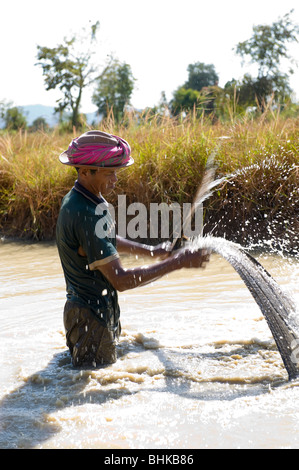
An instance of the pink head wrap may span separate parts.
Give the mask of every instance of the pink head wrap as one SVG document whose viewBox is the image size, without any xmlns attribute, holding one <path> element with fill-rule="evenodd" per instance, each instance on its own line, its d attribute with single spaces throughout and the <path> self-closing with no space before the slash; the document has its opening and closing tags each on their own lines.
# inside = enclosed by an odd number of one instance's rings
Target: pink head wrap
<svg viewBox="0 0 299 470">
<path fill-rule="evenodd" d="M 78 167 L 84 166 L 93 167 L 104 167 L 109 168 L 111 167 L 122 168 L 130 165 L 135 162 L 131 156 L 131 150 L 129 144 L 123 138 L 99 131 L 95 130 L 93 131 L 89 131 L 77 138 L 73 139 L 68 148 L 68 150 L 62 153 L 59 158 L 61 162 L 67 165 Z"/>
</svg>

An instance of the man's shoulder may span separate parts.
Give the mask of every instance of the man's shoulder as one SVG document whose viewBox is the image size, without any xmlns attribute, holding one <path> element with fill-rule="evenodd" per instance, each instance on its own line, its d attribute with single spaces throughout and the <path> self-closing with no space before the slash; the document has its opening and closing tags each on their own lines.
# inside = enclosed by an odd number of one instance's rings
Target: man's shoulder
<svg viewBox="0 0 299 470">
<path fill-rule="evenodd" d="M 92 204 L 83 196 L 82 195 L 72 188 L 64 197 L 62 201 L 61 207 L 61 211 L 72 212 L 78 212 L 78 210 L 82 211 L 90 211 L 92 208 L 94 213 L 95 209 L 94 204 Z"/>
</svg>

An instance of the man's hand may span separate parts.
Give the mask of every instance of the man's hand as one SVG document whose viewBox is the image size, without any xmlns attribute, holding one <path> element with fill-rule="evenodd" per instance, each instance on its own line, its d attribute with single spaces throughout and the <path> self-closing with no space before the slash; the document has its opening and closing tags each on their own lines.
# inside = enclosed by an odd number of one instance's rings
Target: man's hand
<svg viewBox="0 0 299 470">
<path fill-rule="evenodd" d="M 177 254 L 178 257 L 180 262 L 181 267 L 186 268 L 204 268 L 207 262 L 209 261 L 210 257 L 210 253 L 209 251 L 204 249 L 200 249 L 195 251 L 188 249 L 184 249 L 186 250 L 180 250 Z"/>
<path fill-rule="evenodd" d="M 171 254 L 171 243 L 168 241 L 157 245 L 151 248 L 151 254 L 153 257 L 157 257 L 161 259 L 165 259 L 169 257 Z"/>
</svg>

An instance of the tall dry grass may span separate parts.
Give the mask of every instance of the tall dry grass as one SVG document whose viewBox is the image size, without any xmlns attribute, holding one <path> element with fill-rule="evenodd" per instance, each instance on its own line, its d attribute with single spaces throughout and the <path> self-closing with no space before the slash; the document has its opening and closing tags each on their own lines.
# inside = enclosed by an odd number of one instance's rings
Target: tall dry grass
<svg viewBox="0 0 299 470">
<path fill-rule="evenodd" d="M 5 133 L 0 138 L 0 230 L 7 234 L 22 238 L 45 239 L 50 239 L 54 237 L 57 214 L 61 199 L 70 185 L 72 180 L 71 175 L 66 172 L 57 164 L 57 153 L 65 148 L 68 137 L 62 137 L 57 133 L 46 134 L 40 132 L 32 134 L 20 131 L 15 134 Z"/>
<path fill-rule="evenodd" d="M 248 116 L 232 119 L 225 123 L 211 124 L 208 119 L 197 120 L 192 114 L 183 120 L 175 120 L 165 116 L 141 116 L 128 115 L 125 124 L 117 126 L 111 116 L 101 125 L 101 130 L 122 136 L 131 144 L 135 165 L 119 173 L 118 191 L 109 198 L 112 204 L 117 205 L 117 194 L 127 194 L 127 203 L 139 201 L 149 206 L 150 202 L 191 202 L 196 188 L 200 182 L 207 159 L 212 150 L 221 142 L 217 156 L 217 176 L 234 174 L 210 199 L 205 206 L 205 221 L 207 229 L 218 235 L 225 235 L 238 241 L 247 242 L 249 235 L 256 239 L 266 234 L 283 238 L 287 235 L 295 241 L 298 230 L 298 183 L 299 119 L 285 119 L 271 111 L 263 114 L 259 119 L 253 119 Z M 76 176 L 75 171 L 60 164 L 57 157 L 68 145 L 74 135 L 61 135 L 55 131 L 49 134 L 39 132 L 32 134 L 21 132 L 14 134 L 4 133 L 0 138 L 0 231 L 9 235 L 39 240 L 53 238 L 55 234 L 55 225 L 62 197 L 71 188 Z M 219 139 L 224 136 L 229 138 Z"/>
</svg>

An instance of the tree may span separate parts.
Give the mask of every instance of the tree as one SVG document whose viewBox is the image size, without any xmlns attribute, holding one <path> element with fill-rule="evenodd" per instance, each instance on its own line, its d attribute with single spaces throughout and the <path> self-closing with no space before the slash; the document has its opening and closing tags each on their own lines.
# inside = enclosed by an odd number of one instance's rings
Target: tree
<svg viewBox="0 0 299 470">
<path fill-rule="evenodd" d="M 48 131 L 50 127 L 45 118 L 43 117 L 39 117 L 35 119 L 29 129 L 31 132 L 42 131 Z"/>
<path fill-rule="evenodd" d="M 106 117 L 111 108 L 113 110 L 114 118 L 118 123 L 123 117 L 126 105 L 130 104 L 130 99 L 133 91 L 135 78 L 133 77 L 130 65 L 123 63 L 112 57 L 110 57 L 110 61 L 103 72 L 97 79 L 97 86 L 93 94 L 92 99 L 93 103 L 97 106 L 99 115 Z"/>
<path fill-rule="evenodd" d="M 59 88 L 63 95 L 61 99 L 57 100 L 58 106 L 54 109 L 61 114 L 65 111 L 71 111 L 71 120 L 73 126 L 78 126 L 79 122 L 80 106 L 82 97 L 83 89 L 91 84 L 95 79 L 96 67 L 90 62 L 93 54 L 91 48 L 96 39 L 96 35 L 100 22 L 96 22 L 88 32 L 83 28 L 83 35 L 75 36 L 70 39 L 64 38 L 64 42 L 56 47 L 52 48 L 37 46 L 38 50 L 37 58 L 39 62 L 36 64 L 42 67 L 46 88 L 48 90 Z M 89 42 L 89 47 L 85 44 Z"/>
<path fill-rule="evenodd" d="M 170 106 L 172 114 L 177 115 L 183 112 L 188 112 L 191 110 L 196 109 L 198 102 L 200 98 L 200 92 L 191 88 L 187 89 L 183 87 L 178 88 L 173 94 L 173 98 L 170 103 Z"/>
<path fill-rule="evenodd" d="M 0 116 L 4 121 L 4 127 L 7 129 L 12 130 L 27 129 L 27 120 L 23 113 L 22 108 L 14 106 L 11 106 L 11 103 L 0 102 Z"/>
<path fill-rule="evenodd" d="M 189 64 L 187 68 L 188 74 L 188 79 L 183 86 L 179 87 L 174 93 L 170 105 L 172 113 L 176 115 L 180 113 L 195 110 L 200 114 L 204 111 L 210 113 L 214 111 L 215 87 L 217 88 L 219 78 L 215 70 L 214 65 L 210 64 L 208 65 L 201 62 L 197 62 L 193 64 Z"/>
<path fill-rule="evenodd" d="M 253 27 L 253 34 L 251 38 L 243 42 L 238 43 L 236 47 L 236 53 L 242 57 L 249 57 L 251 63 L 257 64 L 258 68 L 258 76 L 254 81 L 251 77 L 251 94 L 254 93 L 258 103 L 263 109 L 268 97 L 274 93 L 276 99 L 284 101 L 285 97 L 291 92 L 288 81 L 288 75 L 280 72 L 282 59 L 286 59 L 292 61 L 292 59 L 288 53 L 287 43 L 295 41 L 298 42 L 297 35 L 299 32 L 299 26 L 295 24 L 291 21 L 290 16 L 293 11 L 293 9 L 282 18 L 270 25 L 259 25 Z M 249 92 L 249 75 L 244 77 L 242 86 L 246 86 Z M 294 73 L 291 67 L 289 68 L 288 74 Z"/>
<path fill-rule="evenodd" d="M 193 64 L 189 64 L 187 70 L 189 74 L 187 82 L 182 86 L 186 89 L 191 89 L 195 90 L 200 91 L 205 87 L 213 86 L 218 84 L 219 78 L 216 72 L 213 64 L 205 64 L 201 62 L 197 62 Z"/>
</svg>

